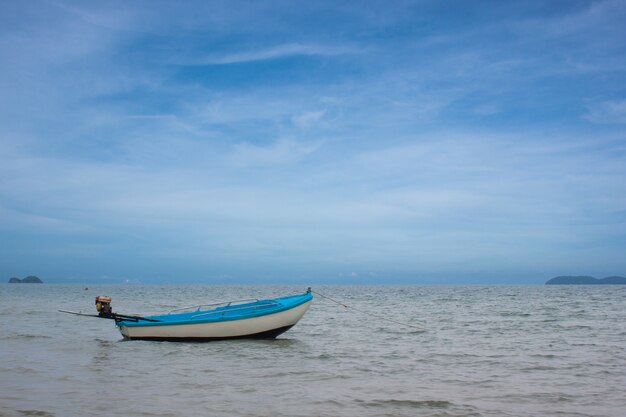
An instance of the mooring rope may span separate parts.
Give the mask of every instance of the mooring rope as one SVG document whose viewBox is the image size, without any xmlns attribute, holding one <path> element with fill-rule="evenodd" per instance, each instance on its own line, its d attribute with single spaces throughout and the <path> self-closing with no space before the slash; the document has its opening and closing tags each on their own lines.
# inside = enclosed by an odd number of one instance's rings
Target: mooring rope
<svg viewBox="0 0 626 417">
<path fill-rule="evenodd" d="M 311 290 L 311 292 L 321 297 L 326 299 L 344 307 L 347 309 L 351 309 L 359 312 L 363 314 L 377 318 L 386 321 L 391 322 L 405 326 L 422 330 L 424 330 L 424 328 L 420 326 L 416 326 L 412 324 L 407 323 L 398 321 L 391 319 L 362 310 L 352 306 L 347 305 L 344 303 L 327 296 L 316 291 Z"/>
</svg>

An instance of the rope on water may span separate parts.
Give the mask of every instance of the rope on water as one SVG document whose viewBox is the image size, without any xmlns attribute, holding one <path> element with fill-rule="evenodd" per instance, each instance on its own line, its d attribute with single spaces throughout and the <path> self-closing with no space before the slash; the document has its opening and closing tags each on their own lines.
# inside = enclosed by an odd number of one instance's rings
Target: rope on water
<svg viewBox="0 0 626 417">
<path fill-rule="evenodd" d="M 362 310 L 352 306 L 347 305 L 344 303 L 327 296 L 316 291 L 311 290 L 311 292 L 321 297 L 326 299 L 344 307 L 347 309 L 351 309 L 359 312 L 366 315 L 378 318 L 378 319 L 386 321 L 391 322 L 405 326 L 421 330 L 424 330 L 424 328 L 420 326 L 417 326 L 403 322 L 398 321 L 391 319 Z"/>
</svg>

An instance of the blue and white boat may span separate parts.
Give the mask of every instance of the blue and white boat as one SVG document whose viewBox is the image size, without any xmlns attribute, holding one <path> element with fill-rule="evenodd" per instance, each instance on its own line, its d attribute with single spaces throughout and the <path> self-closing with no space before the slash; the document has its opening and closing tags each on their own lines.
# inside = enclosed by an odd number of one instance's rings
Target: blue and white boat
<svg viewBox="0 0 626 417">
<path fill-rule="evenodd" d="M 169 314 L 152 316 L 129 316 L 112 313 L 110 309 L 110 298 L 106 297 L 98 310 L 100 317 L 114 319 L 116 324 L 124 338 L 134 340 L 177 341 L 205 341 L 244 338 L 261 338 L 272 339 L 293 327 L 307 311 L 312 301 L 312 295 L 310 289 L 306 293 L 279 298 L 263 300 L 241 300 L 218 304 L 195 306 L 171 311 Z M 95 304 L 98 308 L 98 296 Z"/>
</svg>

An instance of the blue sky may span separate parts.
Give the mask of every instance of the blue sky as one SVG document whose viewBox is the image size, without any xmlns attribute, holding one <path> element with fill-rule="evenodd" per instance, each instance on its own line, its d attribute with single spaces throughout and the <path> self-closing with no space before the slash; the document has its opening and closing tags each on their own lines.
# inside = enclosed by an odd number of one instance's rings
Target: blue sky
<svg viewBox="0 0 626 417">
<path fill-rule="evenodd" d="M 57 1 L 3 1 L 0 6 L 0 273 L 6 277 L 36 274 L 48 281 L 270 283 L 539 283 L 561 274 L 626 275 L 626 1 L 505 2 L 421 1 L 340 2 L 330 1 L 67 2 Z"/>
</svg>

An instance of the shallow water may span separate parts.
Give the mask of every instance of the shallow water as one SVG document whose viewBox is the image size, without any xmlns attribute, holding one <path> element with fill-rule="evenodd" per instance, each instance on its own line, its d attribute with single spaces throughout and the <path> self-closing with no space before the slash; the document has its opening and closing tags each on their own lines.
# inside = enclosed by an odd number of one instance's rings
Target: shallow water
<svg viewBox="0 0 626 417">
<path fill-rule="evenodd" d="M 154 314 L 189 305 L 251 297 L 268 298 L 302 292 L 306 288 L 282 286 L 90 286 L 89 292 L 76 285 L 0 285 L 0 416 L 334 416 L 623 416 L 626 409 L 626 286 L 321 286 L 313 289 L 371 313 L 424 328 L 418 329 L 380 320 L 316 297 L 310 310 L 294 328 L 273 341 L 238 340 L 207 343 L 184 343 L 123 341 L 113 322 L 58 313 L 58 309 L 92 312 L 94 295 L 111 295 L 116 312 Z"/>
</svg>

